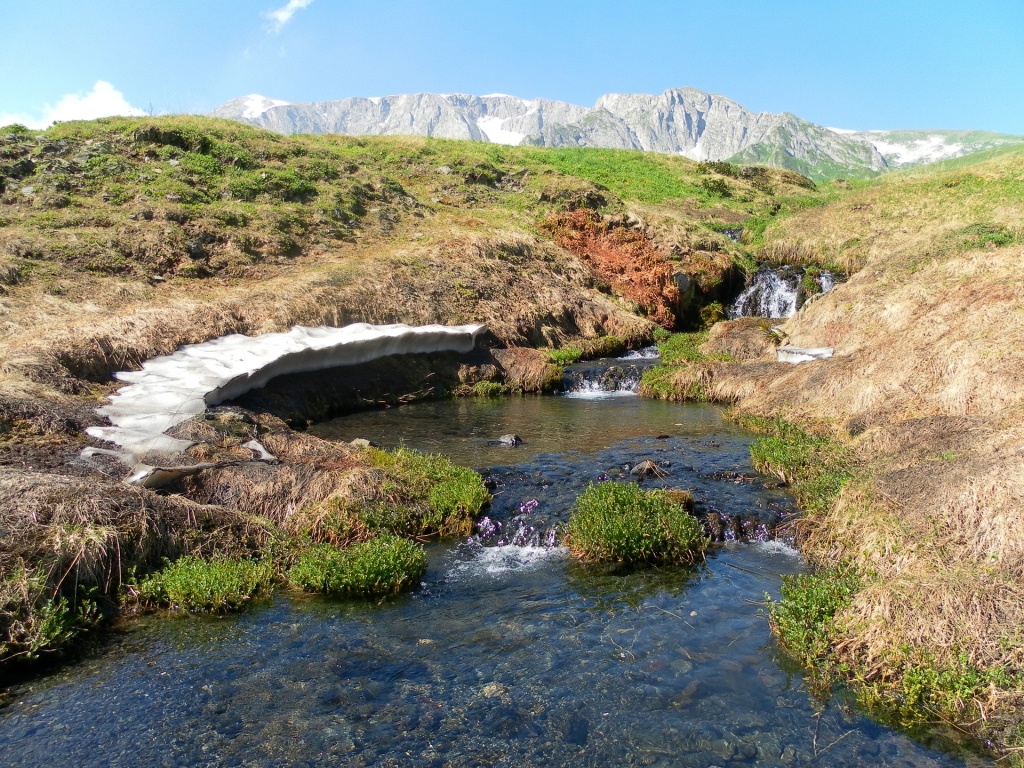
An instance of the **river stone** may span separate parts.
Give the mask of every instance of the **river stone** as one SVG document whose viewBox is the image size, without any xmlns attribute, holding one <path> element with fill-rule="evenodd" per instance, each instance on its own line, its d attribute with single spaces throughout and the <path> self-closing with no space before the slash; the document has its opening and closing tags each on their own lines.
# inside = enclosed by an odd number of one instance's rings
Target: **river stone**
<svg viewBox="0 0 1024 768">
<path fill-rule="evenodd" d="M 508 446 L 517 446 L 523 444 L 521 438 L 513 433 L 509 433 L 498 438 L 497 443 Z"/>
</svg>

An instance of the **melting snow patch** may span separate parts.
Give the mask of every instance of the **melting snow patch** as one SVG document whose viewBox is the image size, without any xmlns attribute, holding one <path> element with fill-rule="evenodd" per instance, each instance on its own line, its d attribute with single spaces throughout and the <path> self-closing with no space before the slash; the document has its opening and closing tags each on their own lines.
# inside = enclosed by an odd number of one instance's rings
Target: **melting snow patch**
<svg viewBox="0 0 1024 768">
<path fill-rule="evenodd" d="M 290 102 L 279 100 L 271 99 L 255 94 L 247 97 L 242 115 L 246 119 L 254 119 L 258 118 L 267 112 L 271 108 L 279 106 L 288 106 Z"/>
<path fill-rule="evenodd" d="M 475 122 L 490 142 L 515 146 L 520 144 L 526 134 L 506 130 L 501 127 L 505 120 L 498 117 L 481 117 Z"/>
<path fill-rule="evenodd" d="M 96 410 L 111 421 L 112 427 L 89 427 L 86 433 L 122 447 L 125 460 L 134 463 L 148 452 L 181 453 L 193 443 L 163 434 L 169 429 L 205 411 L 207 406 L 230 400 L 262 386 L 276 376 L 358 364 L 389 355 L 449 351 L 464 353 L 471 351 L 484 325 L 449 326 L 433 325 L 414 327 L 402 324 L 376 326 L 363 323 L 337 328 L 326 327 L 310 328 L 298 326 L 286 333 L 271 333 L 253 337 L 236 334 L 181 348 L 172 354 L 147 360 L 140 371 L 116 373 L 116 378 L 129 384 L 110 397 L 110 404 Z"/>
</svg>

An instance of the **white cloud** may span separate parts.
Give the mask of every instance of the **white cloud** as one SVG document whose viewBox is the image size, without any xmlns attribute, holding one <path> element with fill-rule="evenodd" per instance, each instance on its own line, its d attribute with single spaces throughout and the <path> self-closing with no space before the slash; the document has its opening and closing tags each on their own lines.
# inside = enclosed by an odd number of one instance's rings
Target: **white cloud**
<svg viewBox="0 0 1024 768">
<path fill-rule="evenodd" d="M 274 26 L 276 30 L 282 29 L 291 19 L 296 12 L 309 6 L 314 0 L 289 0 L 286 5 L 274 10 L 264 12 L 263 16 L 274 22 Z"/>
<path fill-rule="evenodd" d="M 66 94 L 54 105 L 44 105 L 39 115 L 0 113 L 0 126 L 15 123 L 20 123 L 32 129 L 43 129 L 48 127 L 55 121 L 86 120 L 112 116 L 143 116 L 145 112 L 131 105 L 120 91 L 116 90 L 109 82 L 97 81 L 90 92 L 83 94 Z"/>
</svg>

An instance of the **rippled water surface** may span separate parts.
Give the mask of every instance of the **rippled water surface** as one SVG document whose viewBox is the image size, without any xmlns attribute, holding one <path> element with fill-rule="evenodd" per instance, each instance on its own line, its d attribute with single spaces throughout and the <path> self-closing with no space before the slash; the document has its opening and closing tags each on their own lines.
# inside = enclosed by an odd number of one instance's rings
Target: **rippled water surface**
<svg viewBox="0 0 1024 768">
<path fill-rule="evenodd" d="M 842 699 L 816 704 L 797 671 L 779 656 L 760 610 L 765 592 L 776 594 L 781 574 L 799 572 L 802 563 L 791 548 L 777 541 L 732 542 L 716 546 L 701 567 L 620 573 L 570 562 L 562 548 L 545 546 L 566 519 L 574 497 L 590 482 L 623 477 L 640 458 L 654 459 L 668 474 L 642 483 L 692 489 L 701 510 L 772 522 L 793 510 L 787 494 L 751 471 L 746 436 L 711 406 L 683 406 L 620 396 L 600 400 L 556 397 L 438 402 L 354 415 L 317 428 L 321 435 L 439 451 L 485 472 L 495 486 L 495 501 L 478 535 L 469 541 L 432 545 L 424 585 L 412 595 L 376 604 L 281 596 L 238 617 L 145 619 L 101 654 L 34 685 L 0 714 L 0 765 L 212 766 L 216 765 L 489 766 L 963 765 L 963 759 L 932 750 L 857 713 Z M 525 441 L 514 449 L 487 441 L 513 431 Z"/>
</svg>

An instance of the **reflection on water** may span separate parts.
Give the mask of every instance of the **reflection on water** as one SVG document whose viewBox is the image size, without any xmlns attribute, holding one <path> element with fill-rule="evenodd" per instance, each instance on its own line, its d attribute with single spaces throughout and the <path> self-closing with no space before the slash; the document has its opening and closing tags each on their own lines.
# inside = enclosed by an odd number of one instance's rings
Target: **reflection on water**
<svg viewBox="0 0 1024 768">
<path fill-rule="evenodd" d="M 346 441 L 363 437 L 390 449 L 402 443 L 427 451 L 441 453 L 466 466 L 481 467 L 528 462 L 539 454 L 595 451 L 638 436 L 723 437 L 743 435 L 739 429 L 723 419 L 719 407 L 705 405 L 685 406 L 628 395 L 582 402 L 565 396 L 528 396 L 490 399 L 469 399 L 425 401 L 394 409 L 380 409 L 353 414 L 311 427 L 310 432 L 324 439 Z M 513 447 L 493 444 L 496 439 L 508 433 L 520 435 L 524 445 Z"/>
<path fill-rule="evenodd" d="M 486 519 L 496 532 L 429 548 L 430 568 L 417 593 L 377 604 L 281 596 L 236 618 L 147 619 L 106 652 L 34 686 L 0 714 L 0 765 L 249 766 L 317 765 L 376 766 L 792 766 L 963 766 L 961 759 L 933 751 L 856 713 L 843 699 L 816 705 L 797 671 L 779 657 L 760 609 L 765 591 L 776 595 L 781 574 L 799 572 L 802 562 L 784 542 L 731 543 L 712 550 L 704 565 L 626 572 L 574 563 L 562 548 L 542 546 L 544 536 L 495 547 L 514 530 L 551 531 L 566 520 L 575 494 L 593 480 L 622 473 L 640 457 L 653 457 L 670 474 L 643 483 L 692 488 L 700 507 L 769 518 L 792 509 L 783 491 L 751 477 L 746 436 L 722 420 L 719 409 L 640 400 L 586 401 L 550 397 L 429 403 L 335 421 L 323 433 L 442 451 L 485 470 L 495 483 L 495 502 Z M 527 442 L 519 448 L 490 447 L 486 441 L 513 430 Z"/>
</svg>

